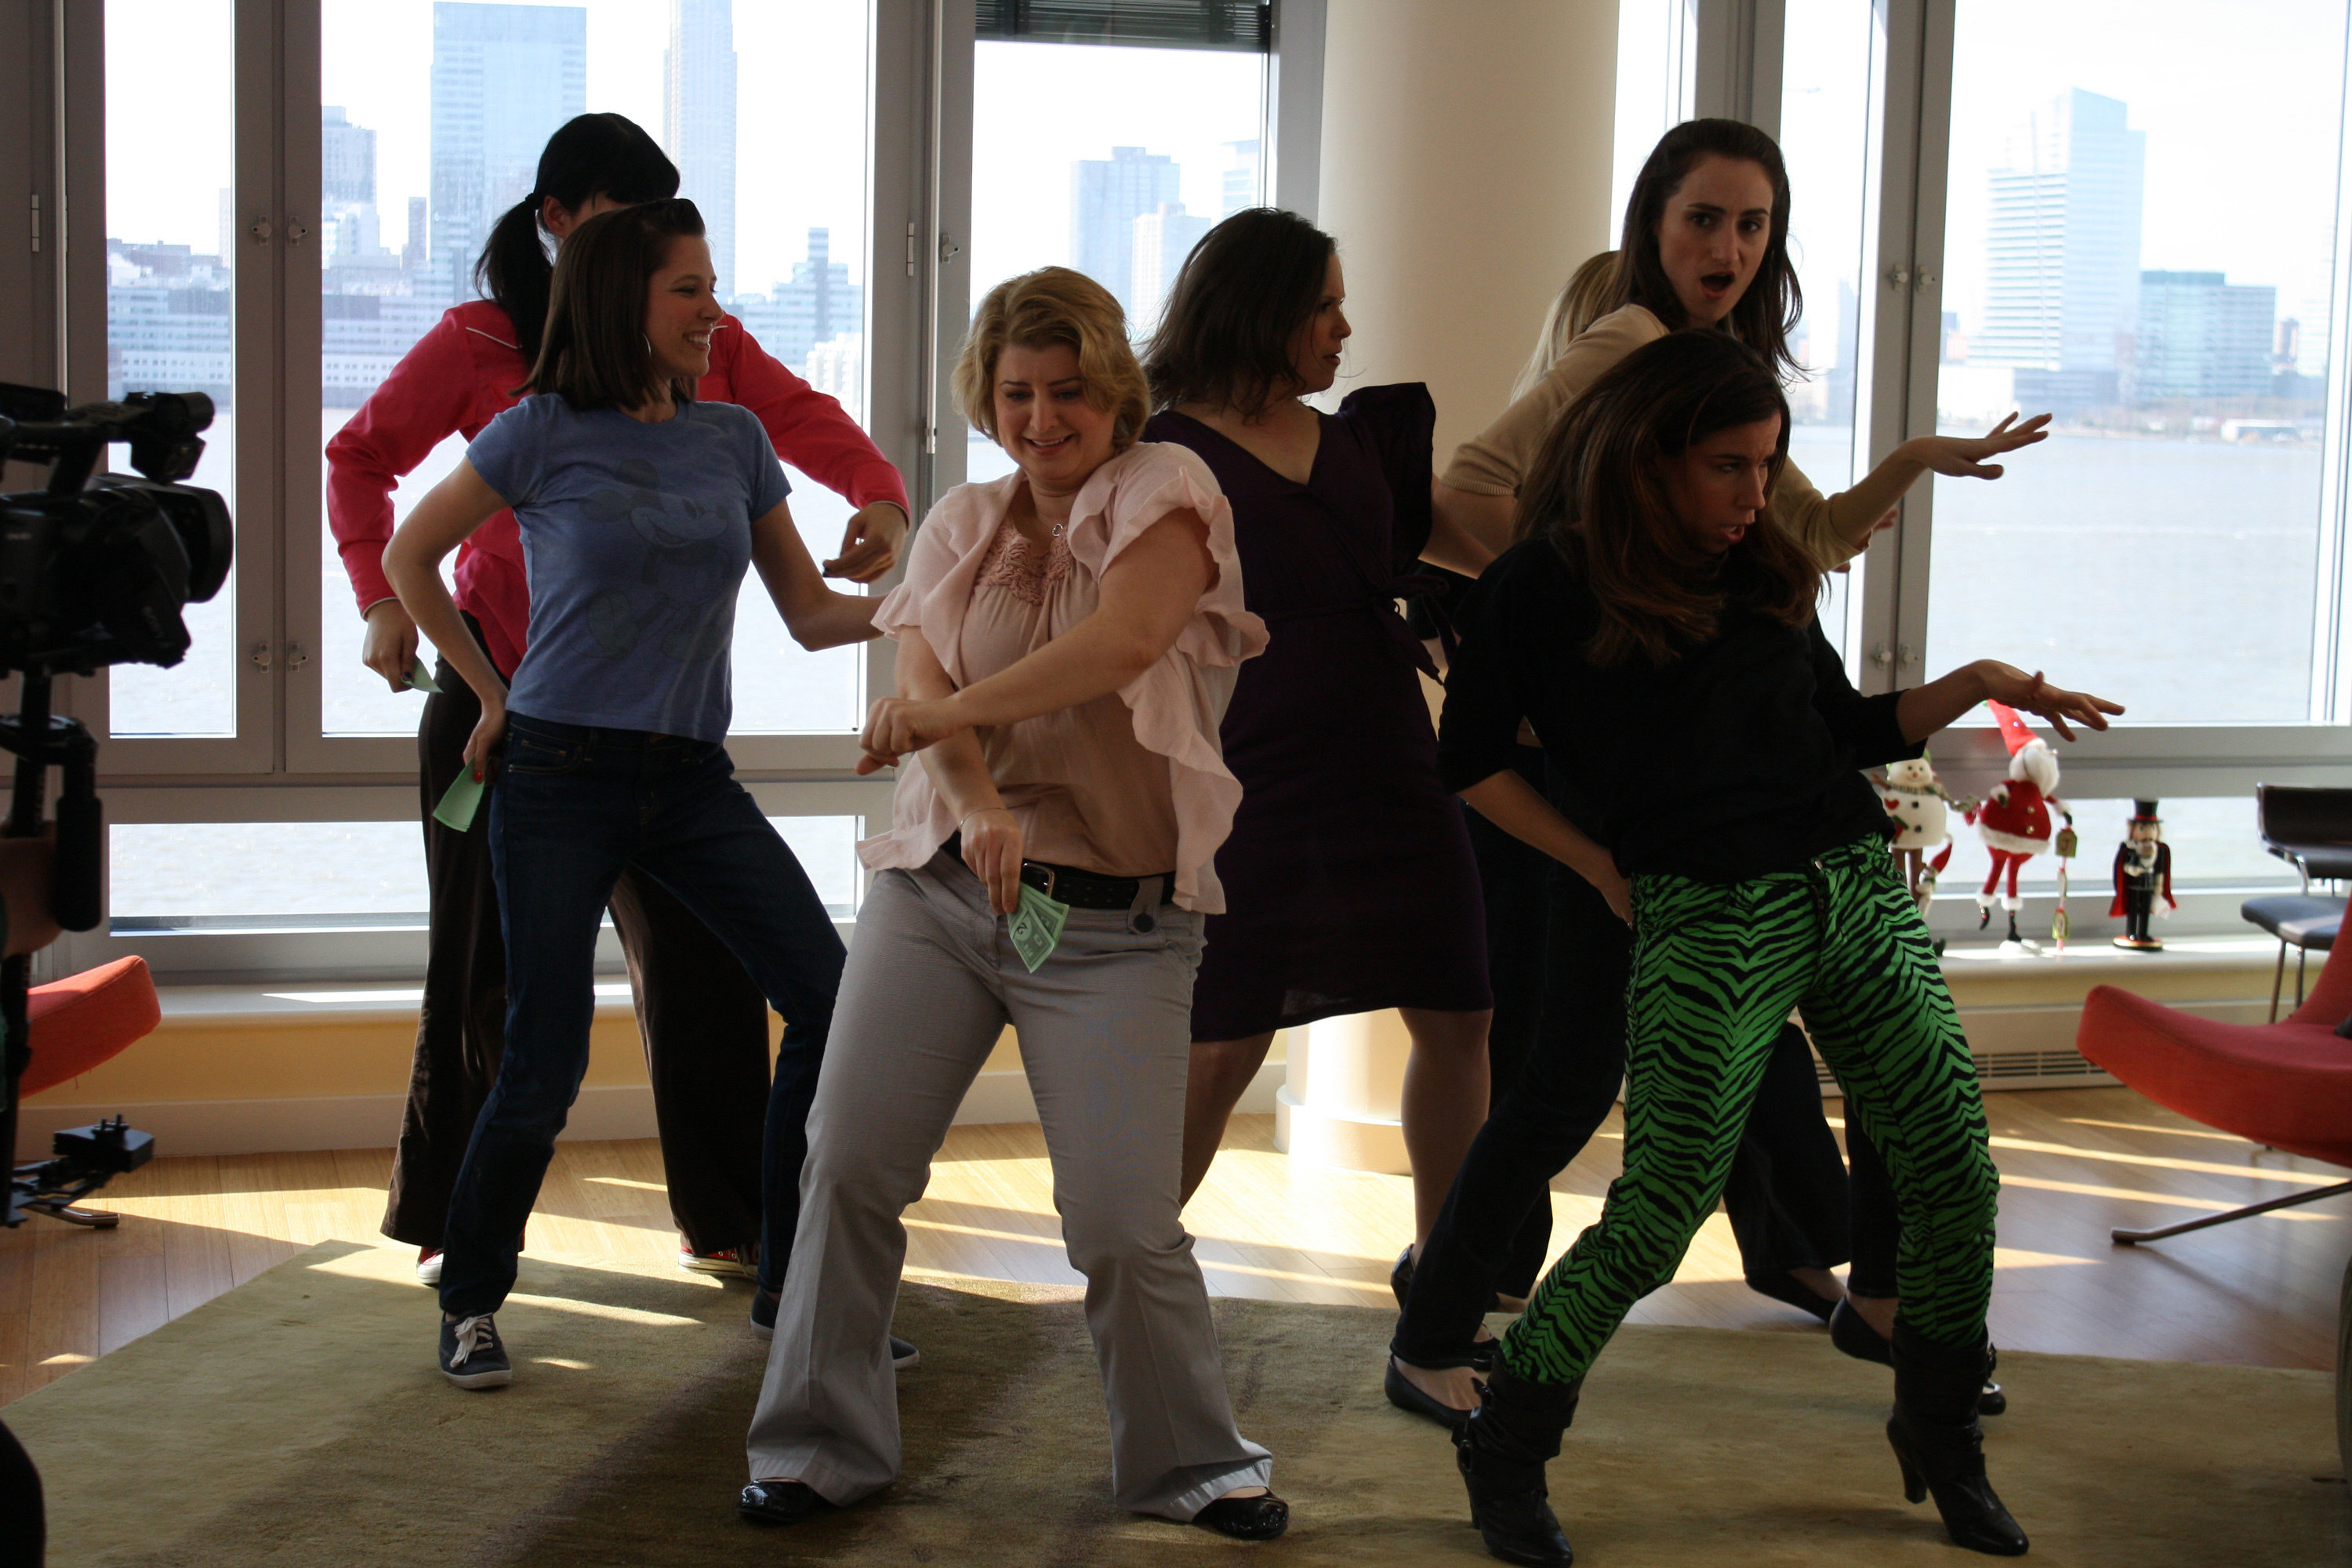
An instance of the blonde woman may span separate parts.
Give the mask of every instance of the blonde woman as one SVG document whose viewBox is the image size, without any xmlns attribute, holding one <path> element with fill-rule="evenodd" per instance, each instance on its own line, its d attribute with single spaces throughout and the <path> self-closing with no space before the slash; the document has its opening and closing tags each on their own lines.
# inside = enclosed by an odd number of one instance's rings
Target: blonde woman
<svg viewBox="0 0 2352 1568">
<path fill-rule="evenodd" d="M 781 1300 L 738 1512 L 751 1521 L 787 1525 L 872 1495 L 898 1475 L 900 1442 L 887 1334 L 906 1241 L 900 1213 L 919 1195 L 958 1104 L 1007 1023 L 1015 1028 L 1044 1129 L 1069 1259 L 1087 1278 L 1087 1310 L 1109 1407 L 1115 1500 L 1123 1507 L 1253 1540 L 1281 1534 L 1288 1509 L 1266 1489 L 1271 1458 L 1235 1430 L 1201 1274 L 1178 1214 L 1192 992 L 1204 916 L 1223 908 L 1213 863 L 1241 794 L 1219 751 L 1218 722 L 1239 664 L 1265 647 L 1265 629 L 1244 608 L 1229 509 L 1205 467 L 1186 450 L 1137 441 L 1149 406 L 1118 306 L 1097 283 L 1052 267 L 1000 284 L 982 303 L 954 376 L 966 416 L 1014 458 L 1013 475 L 950 491 L 919 530 L 906 581 L 878 607 L 877 626 L 898 639 L 898 694 L 873 705 L 861 769 L 900 763 L 892 830 L 860 846 L 877 877 L 862 910 L 809 1131 L 802 1226 Z M 1037 893 L 1064 908 L 1066 921 L 1042 954 L 1010 918 Z"/>
</svg>

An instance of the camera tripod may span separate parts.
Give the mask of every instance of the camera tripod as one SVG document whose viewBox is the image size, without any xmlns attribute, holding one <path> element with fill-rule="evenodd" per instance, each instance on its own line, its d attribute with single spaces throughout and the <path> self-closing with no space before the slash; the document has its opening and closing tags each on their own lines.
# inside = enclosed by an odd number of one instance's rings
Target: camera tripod
<svg viewBox="0 0 2352 1568">
<path fill-rule="evenodd" d="M 56 847 L 49 888 L 49 912 L 65 930 L 90 930 L 100 918 L 100 885 L 101 811 L 95 791 L 96 741 L 79 721 L 52 714 L 52 674 L 43 668 L 23 674 L 19 713 L 0 717 L 0 747 L 16 757 L 10 808 L 0 838 L 41 837 L 48 769 L 60 768 L 64 777 L 57 803 Z M 27 953 L 0 957 L 0 1041 L 5 1041 L 5 1096 L 0 1098 L 0 1148 L 11 1153 L 12 1173 L 2 1224 L 13 1228 L 30 1211 L 86 1226 L 113 1226 L 119 1216 L 75 1206 L 113 1176 L 143 1164 L 152 1152 L 152 1139 L 114 1120 L 58 1134 L 51 1159 L 14 1166 L 21 1080 L 31 1056 L 27 1011 L 32 957 Z"/>
</svg>

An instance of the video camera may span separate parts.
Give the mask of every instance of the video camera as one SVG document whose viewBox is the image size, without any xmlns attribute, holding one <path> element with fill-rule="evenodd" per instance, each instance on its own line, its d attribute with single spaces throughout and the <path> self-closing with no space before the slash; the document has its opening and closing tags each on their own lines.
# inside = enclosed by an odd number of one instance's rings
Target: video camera
<svg viewBox="0 0 2352 1568">
<path fill-rule="evenodd" d="M 210 600 L 226 580 L 233 551 L 229 510 L 216 492 L 180 483 L 193 473 L 205 447 L 199 435 L 214 419 L 212 401 L 202 394 L 137 393 L 121 401 L 68 408 L 61 393 L 0 383 L 0 460 L 47 461 L 53 470 L 43 490 L 0 496 L 0 670 L 91 673 L 99 666 L 131 661 L 172 667 L 184 658 L 190 641 L 181 612 L 187 603 Z M 127 442 L 140 479 L 94 474 L 109 443 Z"/>
<path fill-rule="evenodd" d="M 43 814 L 48 768 L 62 768 L 47 912 L 64 930 L 90 930 L 100 919 L 101 808 L 95 794 L 95 740 L 82 723 L 51 714 L 52 677 L 125 662 L 175 666 L 189 647 L 184 606 L 213 597 L 226 581 L 234 552 L 229 510 L 218 493 L 182 483 L 196 469 L 215 409 L 203 394 L 142 393 L 116 401 L 70 407 L 58 392 L 0 383 L 0 459 L 49 464 L 49 481 L 39 490 L 0 495 L 0 671 L 21 675 L 20 712 L 0 718 L 0 749 L 16 756 L 15 786 L 1 839 L 39 838 L 49 829 Z M 58 1134 L 49 1161 L 13 1167 L 20 1080 L 31 1056 L 26 1012 L 30 949 L 0 959 L 0 1146 L 12 1159 L 12 1174 L 0 1224 L 14 1227 L 29 1209 L 85 1225 L 111 1225 L 114 1216 L 74 1209 L 74 1202 L 152 1156 L 152 1138 L 113 1121 Z M 138 479 L 98 472 L 109 445 L 127 442 Z"/>
</svg>

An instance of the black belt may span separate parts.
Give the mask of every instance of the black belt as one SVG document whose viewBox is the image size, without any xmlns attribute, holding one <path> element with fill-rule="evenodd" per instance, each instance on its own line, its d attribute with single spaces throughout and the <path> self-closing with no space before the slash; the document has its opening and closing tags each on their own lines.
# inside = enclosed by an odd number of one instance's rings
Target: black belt
<svg viewBox="0 0 2352 1568">
<path fill-rule="evenodd" d="M 1071 908 L 1121 910 L 1133 907 L 1139 898 L 1142 883 L 1154 879 L 1119 877 L 1041 861 L 1023 859 L 1019 880 Z M 1159 901 L 1165 904 L 1172 896 L 1173 872 L 1156 874 L 1161 884 Z M 941 849 L 961 859 L 961 832 L 950 836 Z"/>
</svg>

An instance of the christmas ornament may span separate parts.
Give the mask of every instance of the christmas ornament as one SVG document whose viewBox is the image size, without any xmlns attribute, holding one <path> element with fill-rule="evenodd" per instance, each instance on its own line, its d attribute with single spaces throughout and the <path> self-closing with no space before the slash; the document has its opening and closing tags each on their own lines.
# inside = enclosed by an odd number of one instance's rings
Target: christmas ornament
<svg viewBox="0 0 2352 1568">
<path fill-rule="evenodd" d="M 2114 864 L 2115 897 L 2108 915 L 2126 920 L 2126 931 L 2112 940 L 2116 947 L 2133 951 L 2158 951 L 2163 944 L 2150 933 L 2149 925 L 2160 896 L 2168 912 L 2178 908 L 2171 888 L 2171 851 L 2163 839 L 2155 800 L 2137 799 Z"/>
<path fill-rule="evenodd" d="M 2057 833 L 2056 817 L 2072 826 L 2071 814 L 2058 798 L 2059 768 L 2049 744 L 2034 734 L 2010 706 L 1989 701 L 2011 755 L 2007 778 L 1975 809 L 1965 814 L 1990 852 L 1992 865 L 1977 900 L 1980 910 L 1979 930 L 1987 926 L 1996 902 L 2007 915 L 2007 933 L 2000 949 L 2006 953 L 2039 951 L 2038 945 L 2021 939 L 2016 917 L 2023 903 L 2018 890 L 2019 875 L 2028 858 L 2051 850 Z"/>
</svg>

